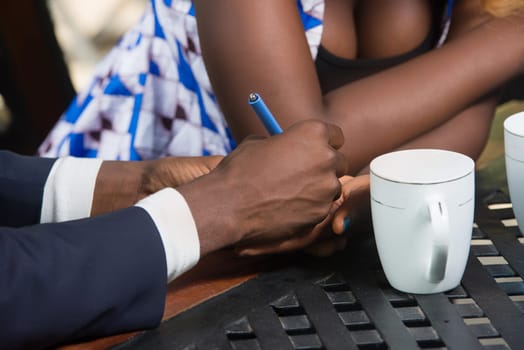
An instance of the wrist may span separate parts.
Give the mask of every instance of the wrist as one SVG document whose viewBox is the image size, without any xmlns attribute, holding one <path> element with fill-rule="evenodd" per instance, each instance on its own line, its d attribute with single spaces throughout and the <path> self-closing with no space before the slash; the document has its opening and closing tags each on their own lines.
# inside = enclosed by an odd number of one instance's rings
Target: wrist
<svg viewBox="0 0 524 350">
<path fill-rule="evenodd" d="M 143 178 L 147 168 L 148 162 L 136 161 L 103 161 L 96 181 L 91 211 L 91 215 L 95 215 L 110 212 L 131 206 L 149 194 L 143 191 Z"/>
<path fill-rule="evenodd" d="M 221 249 L 236 243 L 243 237 L 241 220 L 240 222 L 237 218 L 238 211 L 235 207 L 235 202 L 231 197 L 231 190 L 233 187 L 229 186 L 225 177 L 219 178 L 213 173 L 201 177 L 190 183 L 185 184 L 177 188 L 184 198 L 190 209 L 194 219 L 198 234 L 200 243 L 200 254 L 202 256 Z"/>
</svg>

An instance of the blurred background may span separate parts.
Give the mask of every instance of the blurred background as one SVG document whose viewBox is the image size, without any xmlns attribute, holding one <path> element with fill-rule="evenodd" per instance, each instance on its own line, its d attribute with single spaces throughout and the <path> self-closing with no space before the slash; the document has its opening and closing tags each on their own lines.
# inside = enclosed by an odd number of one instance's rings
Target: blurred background
<svg viewBox="0 0 524 350">
<path fill-rule="evenodd" d="M 32 154 L 76 93 L 87 85 L 92 75 L 95 64 L 103 57 L 125 31 L 140 19 L 149 0 L 4 0 L 0 2 L 0 147 L 12 149 L 25 154 Z M 6 106 L 5 99 L 10 99 L 11 110 Z"/>
<path fill-rule="evenodd" d="M 138 21 L 143 12 L 148 0 L 49 0 L 48 5 L 54 24 L 56 37 L 64 53 L 74 87 L 77 91 L 87 84 L 91 76 L 94 66 L 115 43 L 122 34 L 136 22 Z"/>
</svg>

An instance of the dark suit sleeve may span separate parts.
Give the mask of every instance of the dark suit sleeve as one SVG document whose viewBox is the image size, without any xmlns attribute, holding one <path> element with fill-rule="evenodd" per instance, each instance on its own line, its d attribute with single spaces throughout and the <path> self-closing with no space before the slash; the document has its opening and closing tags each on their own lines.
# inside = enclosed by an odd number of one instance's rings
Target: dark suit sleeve
<svg viewBox="0 0 524 350">
<path fill-rule="evenodd" d="M 6 151 L 0 151 L 0 226 L 20 227 L 21 226 L 39 223 L 41 211 L 44 186 L 52 166 L 57 159 L 22 156 Z"/>
<path fill-rule="evenodd" d="M 164 306 L 166 290 L 166 267 L 165 254 L 160 236 L 149 214 L 141 208 L 133 207 L 93 218 L 60 223 L 38 225 L 20 228 L 0 228 L 0 349 L 46 348 L 61 343 L 157 326 L 160 322 Z"/>
</svg>

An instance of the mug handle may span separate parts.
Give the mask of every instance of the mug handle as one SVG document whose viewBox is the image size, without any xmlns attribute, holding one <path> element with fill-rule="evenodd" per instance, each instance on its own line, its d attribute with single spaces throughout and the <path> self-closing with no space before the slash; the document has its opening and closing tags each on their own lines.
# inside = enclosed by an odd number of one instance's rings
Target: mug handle
<svg viewBox="0 0 524 350">
<path fill-rule="evenodd" d="M 436 199 L 429 199 L 427 204 L 432 228 L 433 241 L 431 254 L 427 272 L 427 280 L 433 283 L 438 283 L 444 279 L 448 259 L 449 237 L 449 218 L 447 206 L 442 200 Z"/>
</svg>

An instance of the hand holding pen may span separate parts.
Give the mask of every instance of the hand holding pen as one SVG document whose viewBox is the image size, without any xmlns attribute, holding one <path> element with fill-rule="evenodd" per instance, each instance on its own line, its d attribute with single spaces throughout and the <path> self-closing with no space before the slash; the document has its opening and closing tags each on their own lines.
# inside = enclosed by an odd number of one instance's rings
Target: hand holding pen
<svg viewBox="0 0 524 350">
<path fill-rule="evenodd" d="M 314 227 L 312 231 L 304 236 L 294 237 L 275 243 L 241 246 L 237 247 L 237 253 L 244 255 L 254 255 L 272 253 L 296 249 L 300 247 L 309 246 L 308 250 L 310 254 L 322 256 L 330 254 L 345 247 L 346 237 L 342 235 L 348 228 L 350 224 L 350 214 L 355 210 L 345 202 L 343 198 L 349 198 L 349 193 L 345 197 L 335 196 L 339 199 L 332 203 L 333 212 L 331 217 L 326 219 Z M 248 101 L 267 131 L 272 135 L 281 134 L 282 130 L 275 118 L 258 93 L 250 93 Z M 330 152 L 338 149 L 342 146 L 344 137 L 340 128 L 325 122 Z M 338 156 L 336 174 L 340 181 L 341 189 L 348 193 L 360 182 L 353 182 L 350 177 L 344 176 L 347 162 Z M 297 123 L 286 131 L 292 133 L 300 127 L 304 138 L 309 139 L 309 132 L 305 123 Z M 318 157 L 317 153 L 311 152 L 309 158 L 316 156 L 316 169 L 311 171 L 312 175 L 322 167 L 323 162 L 328 161 L 328 157 Z M 297 151 L 297 156 L 301 155 Z M 336 209 L 341 209 L 340 213 Z"/>
</svg>

